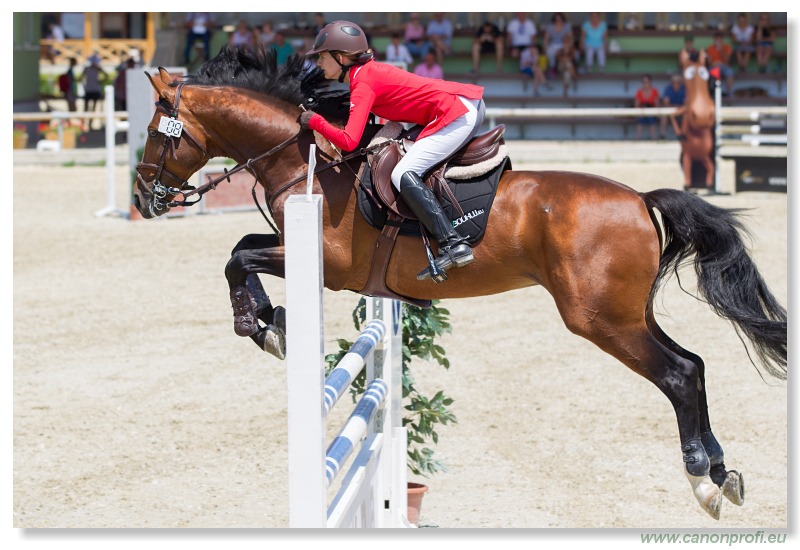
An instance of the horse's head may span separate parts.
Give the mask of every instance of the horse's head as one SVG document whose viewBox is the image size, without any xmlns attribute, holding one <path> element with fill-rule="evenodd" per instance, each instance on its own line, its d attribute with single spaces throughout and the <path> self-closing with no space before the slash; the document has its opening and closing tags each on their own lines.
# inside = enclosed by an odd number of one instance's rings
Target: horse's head
<svg viewBox="0 0 800 550">
<path fill-rule="evenodd" d="M 706 57 L 704 51 L 691 54 L 683 50 L 680 57 L 686 91 L 685 105 L 686 109 L 684 116 L 688 127 L 694 129 L 709 129 L 714 126 L 715 114 L 715 107 L 709 91 L 709 72 L 706 66 Z"/>
<path fill-rule="evenodd" d="M 136 182 L 133 189 L 135 207 L 144 218 L 153 218 L 167 213 L 176 197 L 190 188 L 187 179 L 205 165 L 210 156 L 206 149 L 205 133 L 194 118 L 185 108 L 181 109 L 181 97 L 184 84 L 177 82 L 164 68 L 159 68 L 159 77 L 147 76 L 160 97 L 154 115 L 148 126 L 148 135 L 141 161 L 137 166 Z"/>
</svg>

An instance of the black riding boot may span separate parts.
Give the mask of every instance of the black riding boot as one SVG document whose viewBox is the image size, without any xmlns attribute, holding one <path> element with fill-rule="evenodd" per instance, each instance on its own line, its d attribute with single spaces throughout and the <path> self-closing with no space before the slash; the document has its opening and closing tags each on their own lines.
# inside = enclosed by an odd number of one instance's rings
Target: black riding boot
<svg viewBox="0 0 800 550">
<path fill-rule="evenodd" d="M 401 175 L 400 194 L 403 199 L 429 233 L 437 239 L 439 246 L 438 256 L 434 261 L 436 268 L 442 272 L 454 266 L 461 267 L 473 261 L 473 252 L 466 239 L 460 236 L 454 229 L 451 222 L 446 217 L 438 201 L 431 190 L 425 186 L 420 177 L 415 172 L 409 171 Z M 426 268 L 417 275 L 417 280 L 423 280 L 431 277 L 431 268 Z"/>
</svg>

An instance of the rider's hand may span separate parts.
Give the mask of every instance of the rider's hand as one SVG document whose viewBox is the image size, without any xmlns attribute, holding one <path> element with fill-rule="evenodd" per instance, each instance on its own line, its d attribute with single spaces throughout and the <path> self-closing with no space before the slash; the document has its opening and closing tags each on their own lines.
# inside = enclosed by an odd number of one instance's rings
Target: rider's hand
<svg viewBox="0 0 800 550">
<path fill-rule="evenodd" d="M 311 111 L 302 112 L 297 121 L 300 125 L 302 129 L 309 129 L 309 123 L 311 118 L 315 113 Z"/>
</svg>

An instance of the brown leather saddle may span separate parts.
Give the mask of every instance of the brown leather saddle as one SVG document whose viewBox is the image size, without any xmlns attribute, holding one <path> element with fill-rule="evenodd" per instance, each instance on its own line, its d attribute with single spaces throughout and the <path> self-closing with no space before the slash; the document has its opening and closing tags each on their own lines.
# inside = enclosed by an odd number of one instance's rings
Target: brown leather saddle
<svg viewBox="0 0 800 550">
<path fill-rule="evenodd" d="M 387 208 L 387 220 L 377 240 L 372 259 L 370 273 L 367 283 L 358 292 L 365 295 L 396 299 L 421 307 L 430 307 L 431 300 L 421 300 L 399 295 L 387 288 L 385 280 L 393 249 L 402 224 L 408 221 L 418 219 L 400 197 L 399 192 L 391 182 L 391 172 L 402 157 L 400 140 L 411 142 L 420 129 L 413 128 L 399 139 L 371 154 L 370 162 L 374 198 Z M 448 192 L 453 203 L 457 205 L 457 201 L 444 181 L 444 175 L 449 169 L 474 167 L 497 157 L 504 142 L 505 125 L 500 125 L 473 138 L 468 144 L 430 171 L 424 182 L 438 195 Z M 428 247 L 427 238 L 423 237 Z"/>
<path fill-rule="evenodd" d="M 460 167 L 473 166 L 486 161 L 495 157 L 504 143 L 503 138 L 506 126 L 502 124 L 473 138 L 470 142 L 449 158 L 429 172 L 425 182 L 435 193 L 447 192 L 447 186 L 440 186 L 439 182 L 443 180 L 444 174 L 450 167 Z M 411 210 L 400 198 L 399 192 L 392 183 L 390 178 L 392 171 L 402 157 L 401 145 L 397 142 L 391 144 L 378 150 L 371 162 L 373 187 L 380 201 L 391 211 L 404 220 L 416 220 L 417 218 Z M 420 132 L 415 128 L 402 138 L 404 142 L 414 143 L 412 138 Z"/>
</svg>

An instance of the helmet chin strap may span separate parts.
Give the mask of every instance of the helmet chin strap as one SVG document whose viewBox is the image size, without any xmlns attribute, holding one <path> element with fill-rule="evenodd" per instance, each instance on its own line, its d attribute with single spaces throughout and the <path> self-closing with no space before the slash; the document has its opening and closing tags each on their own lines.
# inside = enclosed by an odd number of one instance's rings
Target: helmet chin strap
<svg viewBox="0 0 800 550">
<path fill-rule="evenodd" d="M 338 79 L 338 83 L 343 83 L 344 79 L 347 75 L 350 69 L 355 65 L 361 65 L 366 63 L 374 58 L 374 53 L 370 50 L 360 54 L 356 63 L 349 65 L 343 65 L 335 56 L 331 56 L 334 60 L 341 68 L 341 73 Z"/>
<path fill-rule="evenodd" d="M 341 71 L 338 81 L 339 83 L 343 83 L 344 79 L 347 75 L 352 66 L 353 65 L 345 65 L 340 62 L 335 56 L 331 56 L 334 60 L 340 67 Z"/>
</svg>

